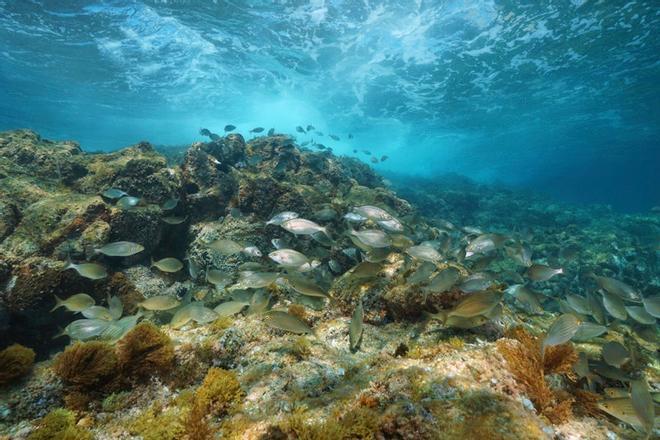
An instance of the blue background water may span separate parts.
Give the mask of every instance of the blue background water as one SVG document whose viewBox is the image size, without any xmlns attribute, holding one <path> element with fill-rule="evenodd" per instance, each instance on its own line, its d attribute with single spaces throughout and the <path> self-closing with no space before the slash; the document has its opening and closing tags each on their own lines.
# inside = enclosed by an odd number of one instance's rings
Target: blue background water
<svg viewBox="0 0 660 440">
<path fill-rule="evenodd" d="M 542 191 L 567 201 L 609 203 L 622 210 L 645 210 L 660 203 L 660 5 L 657 0 L 639 1 L 420 1 L 393 0 L 385 1 L 54 1 L 0 0 L 0 130 L 29 126 L 46 137 L 78 139 L 86 150 L 113 149 L 145 139 L 162 144 L 182 144 L 201 139 L 197 132 L 201 126 L 220 132 L 225 123 L 234 123 L 245 136 L 252 126 L 276 127 L 278 131 L 294 133 L 294 126 L 312 124 L 327 135 L 316 140 L 345 155 L 364 148 L 391 158 L 376 168 L 409 173 L 436 174 L 455 171 L 485 182 L 495 181 Z M 327 132 L 341 136 L 339 143 L 328 139 Z"/>
</svg>

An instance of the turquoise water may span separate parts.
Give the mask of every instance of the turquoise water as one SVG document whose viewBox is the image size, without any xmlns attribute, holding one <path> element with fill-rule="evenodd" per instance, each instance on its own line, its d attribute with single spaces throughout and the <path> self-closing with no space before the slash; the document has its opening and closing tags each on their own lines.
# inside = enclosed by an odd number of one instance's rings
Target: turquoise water
<svg viewBox="0 0 660 440">
<path fill-rule="evenodd" d="M 606 203 L 622 211 L 646 211 L 660 203 L 660 115 L 657 104 L 660 100 L 660 14 L 657 1 L 391 1 L 72 1 L 0 0 L 0 129 L 30 128 L 49 138 L 78 140 L 85 150 L 112 150 L 145 139 L 157 144 L 178 145 L 204 139 L 197 133 L 202 126 L 220 132 L 230 122 L 245 136 L 256 125 L 296 134 L 300 142 L 314 138 L 340 154 L 357 155 L 367 161 L 362 149 L 391 158 L 374 166 L 382 171 L 433 176 L 453 171 L 481 182 L 496 182 L 543 192 L 565 201 Z M 326 136 L 295 133 L 296 127 L 311 124 Z M 330 133 L 338 135 L 339 141 L 328 139 Z"/>
</svg>

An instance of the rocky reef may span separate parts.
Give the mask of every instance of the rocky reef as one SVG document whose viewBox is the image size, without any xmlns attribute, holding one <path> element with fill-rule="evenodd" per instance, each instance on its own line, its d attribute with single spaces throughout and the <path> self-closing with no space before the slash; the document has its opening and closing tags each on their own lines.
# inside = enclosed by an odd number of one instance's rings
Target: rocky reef
<svg viewBox="0 0 660 440">
<path fill-rule="evenodd" d="M 644 299 L 660 295 L 659 215 L 620 215 L 602 207 L 565 207 L 537 197 L 460 182 L 386 181 L 361 161 L 300 147 L 290 135 L 276 134 L 246 140 L 236 133 L 185 148 L 157 150 L 146 141 L 111 153 L 85 153 L 75 141 L 52 142 L 27 129 L 0 133 L 0 288 L 0 439 L 129 439 L 460 439 L 643 438 L 651 431 L 632 415 L 602 410 L 607 388 L 626 394 L 630 382 L 644 378 L 656 399 L 659 380 L 657 325 L 609 318 L 602 335 L 546 347 L 546 334 L 561 313 L 573 313 L 586 323 L 594 318 L 561 305 L 568 294 L 592 295 L 596 290 L 591 274 L 625 280 Z M 83 292 L 112 312 L 113 297 L 122 305 L 111 323 L 130 322 L 114 338 L 92 337 L 82 342 L 54 336 L 61 332 L 71 335 L 71 322 L 82 317 L 63 307 L 51 311 L 57 301 Z M 356 238 L 344 214 L 362 205 L 379 207 L 406 227 L 384 235 L 388 246 L 370 246 Z M 315 263 L 306 274 L 311 287 L 275 265 L 268 256 L 274 242 L 285 242 Z M 564 275 L 537 282 L 526 280 L 530 264 L 516 264 L 516 244 L 526 243 L 536 262 L 563 268 Z M 322 224 L 325 234 L 294 235 L 267 220 L 285 210 Z M 465 249 L 485 232 L 505 235 L 513 244 L 477 258 L 465 257 Z M 234 313 L 177 321 L 178 311 L 198 302 L 208 311 L 229 301 L 243 303 Z M 509 286 L 529 284 L 545 299 L 543 309 L 530 314 L 507 291 Z M 615 341 L 630 352 L 614 373 L 596 373 L 605 344 Z M 458 312 L 475 290 L 497 300 L 497 306 L 462 317 Z M 98 249 L 115 242 L 139 243 L 143 250 L 130 256 L 107 256 Z M 239 285 L 251 274 L 278 272 L 285 278 L 256 288 Z M 66 262 L 94 262 L 108 272 L 102 277 L 84 277 Z M 220 252 L 210 245 L 219 240 L 241 243 L 241 252 Z M 443 289 L 433 289 L 435 277 L 451 272 L 456 278 Z M 185 262 L 185 269 L 174 270 L 156 263 L 170 257 Z M 129 206 L 106 191 L 113 188 L 136 198 Z M 145 305 L 165 297 L 179 308 Z M 210 277 L 211 269 L 228 275 L 226 285 Z M 588 356 L 587 374 L 576 365 Z M 277 312 L 291 320 L 273 324 Z M 370 229 L 384 225 L 363 217 Z M 444 258 L 428 257 L 430 246 Z M 424 242 L 424 255 L 411 250 Z"/>
</svg>

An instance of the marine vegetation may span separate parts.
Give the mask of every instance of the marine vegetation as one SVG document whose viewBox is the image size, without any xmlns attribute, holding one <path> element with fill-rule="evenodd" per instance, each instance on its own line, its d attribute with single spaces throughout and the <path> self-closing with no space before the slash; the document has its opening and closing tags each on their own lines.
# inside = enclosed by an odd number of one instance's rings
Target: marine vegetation
<svg viewBox="0 0 660 440">
<path fill-rule="evenodd" d="M 169 373 L 173 368 L 174 354 L 173 344 L 169 337 L 153 324 L 149 322 L 144 322 L 139 324 L 125 335 L 117 344 L 117 356 L 119 368 L 125 376 L 136 379 L 142 379 L 154 376 L 163 376 Z"/>
<path fill-rule="evenodd" d="M 80 427 L 76 426 L 76 417 L 73 412 L 62 408 L 58 408 L 49 413 L 38 422 L 35 430 L 28 435 L 27 440 L 92 440 L 94 437 L 91 432 Z"/>
<path fill-rule="evenodd" d="M 219 368 L 210 368 L 207 373 L 202 383 L 195 393 L 195 398 L 194 405 L 199 407 L 204 414 L 211 414 L 217 417 L 221 417 L 235 411 L 240 404 L 245 394 L 242 389 L 235 373 Z"/>
<path fill-rule="evenodd" d="M 559 392 L 551 388 L 546 376 L 553 374 L 571 375 L 573 366 L 577 359 L 577 354 L 570 342 L 547 347 L 543 353 L 543 340 L 532 335 L 521 327 L 517 327 L 506 333 L 506 339 L 498 340 L 497 347 L 506 360 L 508 368 L 525 389 L 538 412 L 544 415 L 553 423 L 560 423 L 568 419 L 571 414 L 573 398 L 565 392 Z"/>
<path fill-rule="evenodd" d="M 67 384 L 80 389 L 93 389 L 107 381 L 113 376 L 117 374 L 118 359 L 113 347 L 106 342 L 98 341 L 91 341 L 87 342 L 76 342 L 68 347 L 56 357 L 53 366 L 54 373 Z"/>
<path fill-rule="evenodd" d="M 35 357 L 35 352 L 32 350 L 19 344 L 14 344 L 0 351 L 0 387 L 11 383 L 15 380 L 29 373 L 33 365 Z"/>
</svg>

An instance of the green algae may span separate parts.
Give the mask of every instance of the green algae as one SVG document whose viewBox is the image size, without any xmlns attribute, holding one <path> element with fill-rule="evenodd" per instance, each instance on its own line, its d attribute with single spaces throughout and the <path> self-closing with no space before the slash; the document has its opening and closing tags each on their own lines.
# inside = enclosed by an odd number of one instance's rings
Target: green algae
<svg viewBox="0 0 660 440">
<path fill-rule="evenodd" d="M 76 419 L 75 414 L 71 411 L 59 408 L 52 411 L 39 421 L 35 430 L 30 433 L 27 438 L 29 440 L 93 440 L 92 433 L 75 425 Z"/>
</svg>

